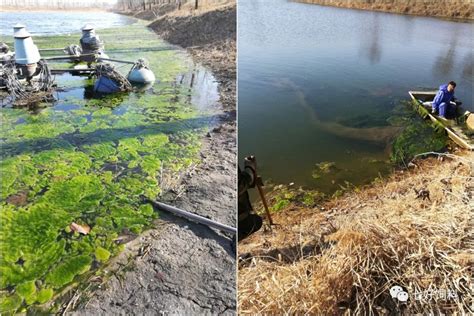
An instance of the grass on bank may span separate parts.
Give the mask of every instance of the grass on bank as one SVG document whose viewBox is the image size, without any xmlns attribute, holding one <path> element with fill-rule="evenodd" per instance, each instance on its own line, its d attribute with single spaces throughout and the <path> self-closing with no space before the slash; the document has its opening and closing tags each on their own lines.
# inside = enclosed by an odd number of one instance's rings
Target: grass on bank
<svg viewBox="0 0 474 316">
<path fill-rule="evenodd" d="M 428 0 L 424 1 L 414 0 L 349 0 L 345 1 L 337 0 L 294 0 L 300 2 L 347 8 L 369 10 L 413 15 L 426 16 L 431 16 L 455 19 L 473 19 L 473 9 L 471 0 Z"/>
<path fill-rule="evenodd" d="M 258 233 L 241 246 L 240 252 L 263 253 L 281 253 L 276 256 L 270 257 L 263 255 L 255 257 L 239 268 L 238 289 L 239 309 L 242 314 L 332 314 L 346 312 L 356 314 L 378 313 L 384 315 L 392 311 L 409 314 L 420 313 L 451 313 L 470 314 L 473 301 L 472 282 L 472 267 L 474 260 L 474 152 L 459 156 L 448 154 L 441 156 L 443 160 L 431 159 L 414 162 L 414 169 L 395 174 L 387 181 L 380 182 L 368 189 L 346 194 L 342 197 L 324 204 L 326 211 L 304 209 L 300 219 L 286 227 L 285 221 L 299 215 L 298 209 L 290 206 L 286 210 L 274 215 L 281 227 L 276 226 L 273 233 Z M 401 286 L 409 295 L 409 302 L 403 303 L 390 296 L 389 289 L 395 285 Z M 301 254 L 292 260 L 285 260 L 284 252 L 293 247 Z M 313 251 L 308 254 L 307 246 L 312 246 Z"/>
</svg>

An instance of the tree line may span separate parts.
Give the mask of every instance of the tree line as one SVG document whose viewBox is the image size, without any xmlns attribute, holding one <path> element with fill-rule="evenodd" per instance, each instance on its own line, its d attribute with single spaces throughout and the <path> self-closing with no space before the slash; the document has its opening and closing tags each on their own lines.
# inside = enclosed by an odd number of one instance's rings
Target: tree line
<svg viewBox="0 0 474 316">
<path fill-rule="evenodd" d="M 117 8 L 123 10 L 144 10 L 151 9 L 155 6 L 161 5 L 168 4 L 176 5 L 178 7 L 185 3 L 191 0 L 117 0 Z M 198 0 L 194 0 L 198 6 Z"/>
<path fill-rule="evenodd" d="M 174 5 L 179 9 L 183 5 L 187 3 L 191 3 L 194 7 L 196 9 L 203 5 L 216 4 L 233 2 L 228 0 L 117 0 L 117 8 L 120 10 L 125 10 L 129 11 L 136 10 L 151 10 L 153 7 L 167 4 Z"/>
</svg>

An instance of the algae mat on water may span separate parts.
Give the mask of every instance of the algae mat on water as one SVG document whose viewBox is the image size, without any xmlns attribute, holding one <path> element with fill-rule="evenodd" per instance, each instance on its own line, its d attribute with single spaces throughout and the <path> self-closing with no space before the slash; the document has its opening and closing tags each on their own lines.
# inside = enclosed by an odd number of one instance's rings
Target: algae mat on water
<svg viewBox="0 0 474 316">
<path fill-rule="evenodd" d="M 198 110 L 192 101 L 192 95 L 200 92 L 185 83 L 193 65 L 183 52 L 172 49 L 142 25 L 138 23 L 128 27 L 97 31 L 105 41 L 107 53 L 112 57 L 135 60 L 140 57 L 146 57 L 159 80 L 151 90 L 91 99 L 83 97 L 92 80 L 78 77 L 62 76 L 56 78 L 58 86 L 63 88 L 54 104 L 39 105 L 35 110 L 6 108 L 1 109 L 1 151 L 0 174 L 1 178 L 0 277 L 0 312 L 5 313 L 21 310 L 31 305 L 44 303 L 82 274 L 100 266 L 122 249 L 116 238 L 123 233 L 140 233 L 156 216 L 152 206 L 143 202 L 142 197 L 156 198 L 162 190 L 160 178 L 165 172 L 170 178 L 199 161 L 200 140 L 212 117 L 211 113 Z M 65 46 L 78 41 L 79 35 L 35 38 L 35 43 L 41 48 Z M 69 228 L 72 223 L 91 227 L 89 234 L 82 234 Z"/>
</svg>

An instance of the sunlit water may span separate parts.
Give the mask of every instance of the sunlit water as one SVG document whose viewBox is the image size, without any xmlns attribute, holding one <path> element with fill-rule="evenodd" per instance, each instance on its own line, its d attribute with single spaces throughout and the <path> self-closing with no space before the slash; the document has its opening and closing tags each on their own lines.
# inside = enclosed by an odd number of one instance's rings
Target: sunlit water
<svg viewBox="0 0 474 316">
<path fill-rule="evenodd" d="M 62 11 L 41 11 L 39 12 L 0 12 L 0 34 L 8 35 L 12 35 L 12 27 L 17 23 L 25 24 L 32 35 L 46 35 L 67 34 L 77 32 L 86 23 L 90 23 L 94 25 L 99 29 L 115 27 L 133 23 L 134 19 L 121 15 L 109 12 L 89 11 L 77 11 L 72 12 Z"/>
<path fill-rule="evenodd" d="M 473 109 L 472 49 L 473 45 L 473 24 L 460 23 L 431 18 L 336 8 L 282 1 L 256 1 L 244 0 L 239 2 L 238 23 L 239 39 L 238 43 L 239 149 L 240 159 L 249 154 L 256 155 L 262 176 L 278 183 L 290 183 L 333 192 L 346 180 L 355 184 L 365 183 L 391 169 L 387 161 L 390 150 L 390 140 L 396 130 L 386 121 L 401 100 L 408 100 L 408 90 L 434 88 L 453 79 L 458 83 L 456 94 L 468 109 Z M 315 164 L 323 161 L 335 162 L 339 171 L 315 180 L 312 176 Z"/>
</svg>

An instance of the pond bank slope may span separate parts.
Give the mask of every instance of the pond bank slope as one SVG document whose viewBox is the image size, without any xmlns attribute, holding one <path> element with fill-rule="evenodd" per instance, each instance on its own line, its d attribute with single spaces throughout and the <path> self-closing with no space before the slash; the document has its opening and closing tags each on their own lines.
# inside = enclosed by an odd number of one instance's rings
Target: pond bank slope
<svg viewBox="0 0 474 316">
<path fill-rule="evenodd" d="M 409 168 L 395 173 L 388 179 L 375 181 L 374 185 L 347 193 L 340 197 L 318 203 L 313 207 L 306 207 L 299 203 L 287 204 L 274 214 L 273 221 L 278 224 L 270 231 L 263 229 L 239 244 L 238 304 L 241 314 L 275 314 L 283 313 L 340 314 L 344 313 L 367 314 L 371 312 L 388 316 L 389 311 L 408 314 L 441 312 L 446 314 L 456 312 L 469 314 L 469 309 L 472 303 L 472 275 L 470 268 L 474 262 L 473 248 L 474 244 L 474 152 L 463 152 L 455 154 L 440 154 L 424 160 L 418 159 L 409 164 Z M 390 288 L 397 285 L 409 294 L 409 302 L 403 303 L 391 297 Z M 429 291 L 436 291 L 431 298 Z"/>
</svg>

